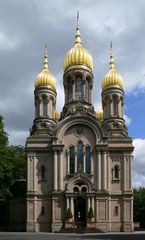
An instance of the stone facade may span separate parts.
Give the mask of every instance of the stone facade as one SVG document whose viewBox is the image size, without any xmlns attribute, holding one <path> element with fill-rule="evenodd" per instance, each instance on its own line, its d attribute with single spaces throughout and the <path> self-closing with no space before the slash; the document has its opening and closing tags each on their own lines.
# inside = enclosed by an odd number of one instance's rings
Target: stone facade
<svg viewBox="0 0 145 240">
<path fill-rule="evenodd" d="M 89 67 L 84 64 L 74 64 L 65 69 L 63 78 L 65 97 L 65 103 L 58 121 L 54 118 L 56 106 L 56 91 L 49 86 L 42 86 L 35 90 L 35 116 L 34 123 L 26 142 L 27 172 L 27 231 L 35 232 L 44 231 L 50 231 L 54 232 L 59 231 L 63 228 L 72 227 L 81 224 L 86 228 L 92 226 L 97 229 L 104 232 L 117 231 L 133 231 L 133 199 L 131 179 L 131 167 L 133 146 L 131 138 L 129 137 L 123 116 L 123 111 L 124 91 L 119 86 L 114 85 L 102 91 L 102 103 L 104 114 L 104 120 L 102 121 L 96 117 L 91 97 L 93 86 L 93 74 Z M 92 208 L 94 216 L 92 225 L 87 217 L 90 207 Z M 69 208 L 73 216 L 70 224 L 66 219 L 66 213 Z"/>
</svg>

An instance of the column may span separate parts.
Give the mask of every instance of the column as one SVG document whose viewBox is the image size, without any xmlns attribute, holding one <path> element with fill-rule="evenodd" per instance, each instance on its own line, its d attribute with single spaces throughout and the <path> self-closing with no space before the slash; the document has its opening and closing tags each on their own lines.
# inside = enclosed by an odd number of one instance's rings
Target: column
<svg viewBox="0 0 145 240">
<path fill-rule="evenodd" d="M 118 103 L 118 117 L 122 117 L 120 118 L 124 117 L 122 115 L 122 109 L 121 108 L 122 102 L 120 98 L 117 103 Z"/>
<path fill-rule="evenodd" d="M 46 116 L 49 117 L 49 100 L 47 96 L 46 103 Z"/>
<path fill-rule="evenodd" d="M 110 187 L 111 179 L 112 175 L 111 177 L 111 170 L 110 161 L 110 157 L 108 157 L 107 164 L 107 187 L 108 191 L 110 191 Z"/>
<path fill-rule="evenodd" d="M 125 192 L 126 188 L 126 156 L 124 156 L 123 161 L 123 172 L 124 170 L 123 174 L 124 178 L 123 176 L 123 189 Z M 122 169 L 122 168 L 121 166 L 120 173 Z"/>
<path fill-rule="evenodd" d="M 55 150 L 54 155 L 54 190 L 57 190 L 57 176 L 58 178 L 57 173 L 57 153 Z"/>
<path fill-rule="evenodd" d="M 90 197 L 88 197 L 88 212 L 90 208 Z"/>
<path fill-rule="evenodd" d="M 91 205 L 94 213 L 95 213 L 94 208 L 94 197 L 92 197 L 92 204 Z"/>
<path fill-rule="evenodd" d="M 67 210 L 70 206 L 69 205 L 69 197 L 67 197 L 66 200 Z"/>
<path fill-rule="evenodd" d="M 74 219 L 74 206 L 73 197 L 71 197 L 70 200 L 70 208 Z"/>
<path fill-rule="evenodd" d="M 34 227 L 36 232 L 37 232 L 37 223 L 36 225 L 37 221 L 37 216 L 38 218 L 37 213 L 37 201 L 35 196 L 34 201 L 34 225 L 35 223 Z"/>
<path fill-rule="evenodd" d="M 89 87 L 89 103 L 91 103 L 92 95 L 92 84 L 90 82 Z"/>
<path fill-rule="evenodd" d="M 63 153 L 61 150 L 60 155 L 60 190 L 63 190 Z"/>
<path fill-rule="evenodd" d="M 77 156 L 75 152 L 75 173 L 77 173 Z"/>
<path fill-rule="evenodd" d="M 103 177 L 102 175 L 103 179 L 103 190 L 106 190 L 107 184 L 107 180 L 106 182 L 107 178 L 107 170 L 106 157 L 106 151 L 104 151 L 103 154 Z"/>
<path fill-rule="evenodd" d="M 86 173 L 86 162 L 85 153 L 83 153 L 83 173 Z"/>
<path fill-rule="evenodd" d="M 113 102 L 112 97 L 109 102 L 109 112 L 108 117 L 114 115 L 113 108 Z"/>
<path fill-rule="evenodd" d="M 36 159 L 37 158 L 33 157 L 33 181 L 34 191 L 36 191 Z"/>
<path fill-rule="evenodd" d="M 43 102 L 41 97 L 39 103 L 40 104 L 39 107 L 40 111 L 39 112 L 40 117 L 44 116 L 43 115 Z"/>
<path fill-rule="evenodd" d="M 132 156 L 130 156 L 128 157 L 129 165 L 129 190 L 133 189 L 132 188 Z"/>
<path fill-rule="evenodd" d="M 102 152 L 98 151 L 97 165 L 97 189 L 100 190 L 101 190 L 101 153 Z"/>
<path fill-rule="evenodd" d="M 67 174 L 71 173 L 70 172 L 70 161 L 68 151 L 66 151 L 66 156 L 67 170 Z"/>
</svg>

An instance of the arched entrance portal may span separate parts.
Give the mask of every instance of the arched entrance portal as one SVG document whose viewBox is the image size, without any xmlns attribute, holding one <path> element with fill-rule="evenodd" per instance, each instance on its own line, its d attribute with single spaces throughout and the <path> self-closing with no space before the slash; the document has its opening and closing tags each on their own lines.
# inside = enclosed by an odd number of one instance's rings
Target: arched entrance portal
<svg viewBox="0 0 145 240">
<path fill-rule="evenodd" d="M 86 200 L 81 196 L 77 197 L 74 201 L 74 217 L 75 223 L 78 227 L 78 225 L 86 226 Z"/>
</svg>

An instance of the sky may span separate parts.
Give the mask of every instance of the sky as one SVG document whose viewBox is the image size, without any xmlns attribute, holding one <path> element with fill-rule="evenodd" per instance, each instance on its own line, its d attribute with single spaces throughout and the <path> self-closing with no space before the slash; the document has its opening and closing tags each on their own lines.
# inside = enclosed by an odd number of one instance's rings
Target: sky
<svg viewBox="0 0 145 240">
<path fill-rule="evenodd" d="M 91 53 L 94 61 L 94 74 L 93 101 L 96 111 L 100 108 L 101 102 L 101 83 L 103 78 L 108 71 L 109 59 L 109 49 L 110 41 L 113 41 L 113 51 L 116 69 L 120 73 L 124 80 L 125 100 L 125 118 L 129 133 L 129 136 L 133 138 L 133 144 L 135 148 L 133 155 L 133 187 L 145 186 L 145 87 L 145 0 L 123 0 L 119 1 L 113 0 L 48 0 L 0 0 L 0 113 L 4 118 L 5 128 L 9 135 L 10 144 L 24 145 L 34 119 L 34 82 L 38 73 L 43 69 L 44 46 L 47 41 L 48 47 L 49 69 L 56 79 L 57 85 L 57 110 L 61 111 L 64 103 L 63 84 L 63 63 L 64 57 L 68 50 L 73 47 L 76 24 L 76 13 L 78 9 L 80 13 L 80 26 L 83 46 Z"/>
</svg>

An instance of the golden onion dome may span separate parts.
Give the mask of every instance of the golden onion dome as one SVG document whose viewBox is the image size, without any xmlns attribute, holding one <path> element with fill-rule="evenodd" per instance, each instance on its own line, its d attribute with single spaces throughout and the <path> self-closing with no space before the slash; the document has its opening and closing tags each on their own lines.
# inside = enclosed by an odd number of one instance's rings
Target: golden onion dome
<svg viewBox="0 0 145 240">
<path fill-rule="evenodd" d="M 81 39 L 80 29 L 78 21 L 79 16 L 77 16 L 77 25 L 75 39 L 75 44 L 73 48 L 69 50 L 64 59 L 64 71 L 70 67 L 74 66 L 83 65 L 89 68 L 89 70 L 93 71 L 93 60 L 91 54 L 82 46 Z"/>
<path fill-rule="evenodd" d="M 47 87 L 55 91 L 56 91 L 56 83 L 55 79 L 51 73 L 50 72 L 48 68 L 48 60 L 47 45 L 45 45 L 45 50 L 44 63 L 44 67 L 42 71 L 42 72 L 39 73 L 35 81 L 35 89 L 37 89 L 43 87 Z"/>
<path fill-rule="evenodd" d="M 109 71 L 105 76 L 102 82 L 102 91 L 105 91 L 106 89 L 114 87 L 119 88 L 123 90 L 123 79 L 120 74 L 116 71 L 114 62 L 114 58 L 112 52 L 112 44 L 111 42 L 110 50 L 111 54 L 110 55 L 110 61 L 109 66 L 110 64 Z"/>
<path fill-rule="evenodd" d="M 102 106 L 99 111 L 96 113 L 96 117 L 97 117 L 99 121 L 103 121 L 104 119 L 104 115 Z"/>
</svg>

